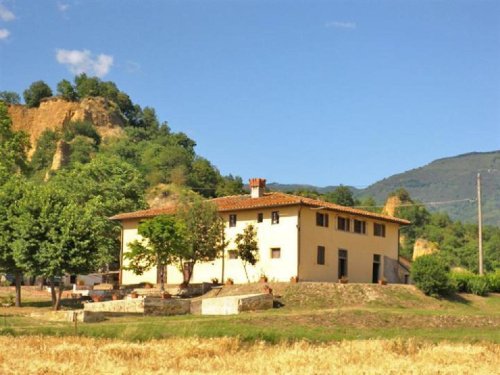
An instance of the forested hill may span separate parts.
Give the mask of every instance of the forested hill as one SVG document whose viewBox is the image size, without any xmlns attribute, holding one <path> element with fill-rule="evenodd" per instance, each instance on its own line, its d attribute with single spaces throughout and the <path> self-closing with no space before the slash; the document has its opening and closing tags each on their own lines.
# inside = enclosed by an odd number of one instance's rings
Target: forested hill
<svg viewBox="0 0 500 375">
<path fill-rule="evenodd" d="M 427 165 L 388 177 L 371 185 L 364 189 L 359 189 L 348 187 L 360 202 L 371 196 L 379 205 L 383 205 L 389 194 L 394 191 L 403 188 L 407 190 L 413 199 L 423 202 L 441 202 L 434 204 L 425 204 L 429 210 L 447 212 L 453 219 L 465 222 L 477 222 L 476 185 L 477 173 L 481 173 L 482 187 L 483 220 L 485 224 L 500 226 L 500 151 L 479 153 L 471 153 L 435 160 Z M 310 195 L 315 192 L 322 194 L 328 194 L 335 190 L 336 186 L 318 187 L 310 185 L 272 183 L 268 185 L 271 190 L 288 191 Z"/>
<path fill-rule="evenodd" d="M 454 219 L 458 219 L 467 222 L 473 222 L 477 221 L 476 187 L 477 173 L 481 173 L 482 185 L 483 220 L 487 224 L 500 226 L 500 151 L 480 153 L 470 153 L 436 160 L 422 167 L 388 177 L 371 185 L 367 188 L 356 192 L 356 196 L 373 196 L 377 202 L 384 202 L 389 193 L 399 188 L 405 188 L 414 199 L 424 202 L 432 202 L 455 201 L 450 203 L 429 204 L 425 205 L 431 210 L 445 211 Z"/>
</svg>

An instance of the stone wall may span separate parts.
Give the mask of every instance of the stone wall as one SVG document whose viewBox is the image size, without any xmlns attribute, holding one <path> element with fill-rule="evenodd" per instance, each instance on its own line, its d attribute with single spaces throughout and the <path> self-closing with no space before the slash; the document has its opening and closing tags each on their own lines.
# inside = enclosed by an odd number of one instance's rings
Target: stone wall
<svg viewBox="0 0 500 375">
<path fill-rule="evenodd" d="M 161 315 L 165 316 L 174 315 L 182 315 L 190 313 L 190 309 L 191 301 L 187 299 L 171 299 L 149 298 L 144 299 L 144 315 Z"/>
<path fill-rule="evenodd" d="M 83 322 L 87 323 L 92 322 L 98 322 L 104 320 L 104 315 L 100 312 L 81 310 L 70 310 L 68 311 L 62 310 L 60 311 L 52 311 L 41 313 L 32 313 L 31 316 L 37 318 L 39 318 L 51 321 L 74 322 L 76 318 L 77 322 Z"/>
<path fill-rule="evenodd" d="M 93 311 L 113 313 L 138 313 L 148 315 L 182 315 L 190 312 L 190 300 L 174 298 L 170 299 L 163 299 L 150 297 L 132 299 L 130 298 L 122 300 L 98 302 L 85 304 L 84 309 L 87 311 Z"/>
<path fill-rule="evenodd" d="M 250 295 L 243 295 L 220 297 L 203 299 L 201 302 L 201 315 L 229 315 L 238 314 L 244 311 L 252 311 L 269 309 L 273 307 L 273 296 L 270 294 L 254 294 Z"/>
</svg>

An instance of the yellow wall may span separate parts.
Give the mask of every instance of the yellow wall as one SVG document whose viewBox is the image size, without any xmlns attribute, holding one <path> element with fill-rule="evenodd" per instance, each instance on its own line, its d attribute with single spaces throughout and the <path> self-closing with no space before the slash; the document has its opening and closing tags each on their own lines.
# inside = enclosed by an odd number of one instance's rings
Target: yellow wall
<svg viewBox="0 0 500 375">
<path fill-rule="evenodd" d="M 398 259 L 398 235 L 399 225 L 387 222 L 376 221 L 386 225 L 386 237 L 378 237 L 373 235 L 373 220 L 349 215 L 339 215 L 351 219 L 351 232 L 345 232 L 337 229 L 337 220 L 338 214 L 325 210 L 320 210 L 302 207 L 301 214 L 299 279 L 303 281 L 338 281 L 338 249 L 344 249 L 348 251 L 348 276 L 349 282 L 357 282 L 368 283 L 372 282 L 373 254 L 381 254 L 380 271 L 382 277 L 384 270 L 384 255 L 392 259 Z M 329 227 L 321 227 L 316 225 L 316 212 L 329 213 Z M 358 234 L 353 232 L 353 218 L 366 221 L 366 234 Z M 325 246 L 325 265 L 317 265 L 317 246 Z"/>
<path fill-rule="evenodd" d="M 386 228 L 386 237 L 377 237 L 373 235 L 373 219 L 357 218 L 366 221 L 366 234 L 352 233 L 354 216 L 340 215 L 351 219 L 351 233 L 337 230 L 337 215 L 330 211 L 313 209 L 306 207 L 291 206 L 277 208 L 234 212 L 237 216 L 237 226 L 229 227 L 228 219 L 230 212 L 221 214 L 226 224 L 225 236 L 229 243 L 226 249 L 224 261 L 224 279 L 232 278 L 236 284 L 248 282 L 241 259 L 229 259 L 228 250 L 235 249 L 234 239 L 237 233 L 242 233 L 247 224 L 253 224 L 257 230 L 259 249 L 259 262 L 254 266 L 248 266 L 247 270 L 250 281 L 257 281 L 262 273 L 272 281 L 289 281 L 292 276 L 298 276 L 301 281 L 338 281 L 338 249 L 348 250 L 348 282 L 372 282 L 373 254 L 380 254 L 380 276 L 384 275 L 384 256 L 398 261 L 398 224 L 380 221 Z M 192 283 L 210 282 L 213 277 L 222 280 L 222 258 L 209 262 L 195 264 Z M 157 272 L 155 268 L 138 277 L 130 271 L 122 270 L 122 284 L 131 284 L 146 282 L 157 283 Z M 124 252 L 128 252 L 128 243 L 138 238 L 137 230 L 138 220 L 123 221 L 123 240 Z M 180 284 L 183 276 L 174 265 L 167 268 L 167 283 L 172 284 Z M 329 227 L 316 226 L 316 212 L 329 213 Z M 317 246 L 325 246 L 325 265 L 317 265 Z M 280 211 L 280 224 L 271 224 L 271 211 Z M 281 248 L 281 259 L 271 259 L 271 248 Z M 257 223 L 257 215 L 261 211 L 264 215 L 264 223 Z M 299 238 L 300 240 L 300 253 L 297 257 Z M 297 232 L 300 216 L 300 234 Z"/>
</svg>

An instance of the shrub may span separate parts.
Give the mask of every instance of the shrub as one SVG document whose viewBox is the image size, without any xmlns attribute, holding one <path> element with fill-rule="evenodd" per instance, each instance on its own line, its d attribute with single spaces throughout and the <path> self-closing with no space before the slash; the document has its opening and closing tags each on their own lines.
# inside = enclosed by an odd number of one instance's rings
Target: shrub
<svg viewBox="0 0 500 375">
<path fill-rule="evenodd" d="M 472 273 L 468 272 L 451 272 L 450 276 L 450 280 L 452 284 L 457 291 L 461 293 L 468 293 L 469 291 L 469 287 L 470 279 L 474 276 Z"/>
<path fill-rule="evenodd" d="M 468 292 L 469 292 L 476 295 L 483 296 L 487 295 L 489 291 L 489 285 L 487 277 L 483 276 L 474 275 L 469 279 L 468 286 Z"/>
<path fill-rule="evenodd" d="M 440 296 L 449 293 L 453 288 L 450 282 L 448 265 L 436 254 L 419 256 L 412 264 L 411 276 L 415 283 L 415 285 L 427 295 L 434 296 Z"/>
<path fill-rule="evenodd" d="M 487 280 L 489 285 L 490 292 L 496 293 L 500 293 L 500 270 L 498 270 L 494 273 L 493 273 L 486 275 Z"/>
</svg>

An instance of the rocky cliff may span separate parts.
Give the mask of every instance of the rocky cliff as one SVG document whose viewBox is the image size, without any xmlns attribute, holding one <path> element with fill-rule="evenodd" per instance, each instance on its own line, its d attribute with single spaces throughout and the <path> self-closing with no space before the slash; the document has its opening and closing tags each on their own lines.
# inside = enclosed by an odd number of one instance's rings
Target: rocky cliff
<svg viewBox="0 0 500 375">
<path fill-rule="evenodd" d="M 8 112 L 12 120 L 14 130 L 22 130 L 29 134 L 32 147 L 30 151 L 30 155 L 33 153 L 38 139 L 45 130 L 59 130 L 67 123 L 73 121 L 88 121 L 93 123 L 102 138 L 121 136 L 124 132 L 123 129 L 125 121 L 118 107 L 112 102 L 100 97 L 86 98 L 78 102 L 73 102 L 67 101 L 59 97 L 54 97 L 43 100 L 38 108 L 28 108 L 22 105 L 9 105 Z"/>
</svg>

